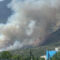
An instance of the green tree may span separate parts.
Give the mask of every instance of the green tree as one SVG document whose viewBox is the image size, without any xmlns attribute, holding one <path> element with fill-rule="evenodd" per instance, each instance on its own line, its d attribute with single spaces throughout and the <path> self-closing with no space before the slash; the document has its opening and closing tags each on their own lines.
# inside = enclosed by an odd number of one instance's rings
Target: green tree
<svg viewBox="0 0 60 60">
<path fill-rule="evenodd" d="M 0 53 L 0 58 L 3 59 L 11 59 L 12 55 L 11 53 L 7 51 L 4 51 Z"/>
<path fill-rule="evenodd" d="M 22 60 L 22 57 L 19 55 L 14 55 L 13 57 L 12 55 L 12 60 Z"/>
<path fill-rule="evenodd" d="M 44 58 L 40 58 L 40 60 L 46 60 Z"/>
<path fill-rule="evenodd" d="M 53 60 L 60 60 L 60 52 L 58 52 L 50 59 Z"/>
</svg>

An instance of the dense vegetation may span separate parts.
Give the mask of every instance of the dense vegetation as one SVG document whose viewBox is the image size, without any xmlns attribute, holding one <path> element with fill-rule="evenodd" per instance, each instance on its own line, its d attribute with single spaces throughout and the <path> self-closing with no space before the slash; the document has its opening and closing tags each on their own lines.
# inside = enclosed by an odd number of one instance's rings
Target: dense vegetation
<svg viewBox="0 0 60 60">
<path fill-rule="evenodd" d="M 23 56 L 29 56 L 30 54 L 30 48 L 32 52 L 32 53 L 35 57 L 39 57 L 46 54 L 46 50 L 55 50 L 55 47 L 53 46 L 43 46 L 39 47 L 29 48 L 19 49 L 11 51 L 9 51 L 15 55 L 17 54 L 21 54 Z"/>
<path fill-rule="evenodd" d="M 16 54 L 17 55 L 12 55 L 10 52 L 6 51 L 0 53 L 0 60 L 32 60 L 30 59 L 35 60 L 46 60 L 44 58 L 36 57 L 32 54 L 31 49 L 30 51 L 30 55 L 28 56 L 23 56 Z"/>
<path fill-rule="evenodd" d="M 60 60 L 60 52 L 58 52 L 51 58 L 49 59 L 51 60 Z"/>
<path fill-rule="evenodd" d="M 45 59 L 40 57 L 40 55 L 42 55 L 45 54 L 46 51 L 43 50 L 41 50 L 43 47 L 42 48 L 40 47 L 40 48 L 35 48 L 36 49 L 32 48 L 32 49 L 21 49 L 20 51 L 19 50 L 16 50 L 16 51 L 3 51 L 3 52 L 0 52 L 0 60 L 46 60 Z M 52 58 L 49 58 L 49 60 L 60 60 L 60 52 L 57 52 Z M 50 48 L 50 49 L 48 48 L 49 50 L 52 50 L 52 48 Z M 24 54 L 22 54 L 22 51 Z M 27 54 L 27 52 L 30 52 Z M 19 53 L 17 53 L 19 51 Z M 37 49 L 40 49 L 40 50 Z M 24 50 L 24 52 L 23 51 Z M 34 53 L 33 52 L 34 51 Z M 37 53 L 37 52 L 39 52 Z M 47 48 L 47 47 L 46 47 Z M 26 51 L 27 50 L 27 51 Z M 36 51 L 35 51 L 36 50 Z M 38 50 L 38 51 L 37 50 Z M 40 50 L 41 50 L 41 51 Z M 39 51 L 40 51 L 40 52 Z M 41 53 L 41 54 L 40 53 Z M 34 55 L 35 54 L 35 55 Z"/>
</svg>

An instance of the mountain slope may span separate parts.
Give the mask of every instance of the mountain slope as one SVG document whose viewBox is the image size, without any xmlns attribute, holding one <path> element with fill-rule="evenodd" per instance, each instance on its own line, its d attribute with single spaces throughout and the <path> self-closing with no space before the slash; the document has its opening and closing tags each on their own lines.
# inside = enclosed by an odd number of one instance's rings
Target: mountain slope
<svg viewBox="0 0 60 60">
<path fill-rule="evenodd" d="M 45 41 L 43 44 L 44 45 L 51 45 L 52 43 L 52 45 L 56 44 L 60 45 L 60 29 L 59 29 L 55 32 L 54 32 L 50 35 L 49 36 Z"/>
</svg>

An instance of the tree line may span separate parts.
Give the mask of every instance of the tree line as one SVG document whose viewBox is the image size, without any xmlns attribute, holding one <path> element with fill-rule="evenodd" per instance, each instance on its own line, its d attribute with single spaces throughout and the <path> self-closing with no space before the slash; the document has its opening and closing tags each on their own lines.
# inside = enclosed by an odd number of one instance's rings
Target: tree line
<svg viewBox="0 0 60 60">
<path fill-rule="evenodd" d="M 16 54 L 11 54 L 11 52 L 7 51 L 0 52 L 0 60 L 46 60 L 44 58 L 36 57 L 33 55 L 31 49 L 29 54 L 31 55 L 27 56 L 22 56 L 19 54 L 20 55 Z"/>
<path fill-rule="evenodd" d="M 23 56 L 19 54 L 20 55 L 16 54 L 12 54 L 11 52 L 7 51 L 0 52 L 0 60 L 46 60 L 44 58 L 36 57 L 33 55 L 31 50 L 30 49 L 29 56 Z M 49 60 L 60 60 L 60 52 L 57 52 L 53 57 L 48 59 Z"/>
</svg>

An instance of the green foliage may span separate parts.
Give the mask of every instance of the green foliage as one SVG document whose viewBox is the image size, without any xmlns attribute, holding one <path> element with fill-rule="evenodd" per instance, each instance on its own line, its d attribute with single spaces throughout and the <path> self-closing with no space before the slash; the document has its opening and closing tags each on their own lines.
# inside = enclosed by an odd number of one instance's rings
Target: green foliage
<svg viewBox="0 0 60 60">
<path fill-rule="evenodd" d="M 52 60 L 60 60 L 60 52 L 59 52 L 55 54 L 51 59 Z"/>
<path fill-rule="evenodd" d="M 48 46 L 50 47 L 46 46 L 40 46 L 42 47 L 37 47 L 31 48 L 32 53 L 35 57 L 39 57 L 46 54 L 46 50 L 55 50 L 55 47 L 53 46 Z M 12 54 L 16 55 L 17 54 L 21 55 L 25 57 L 26 56 L 30 56 L 30 48 L 26 48 L 24 49 L 19 49 L 11 51 Z"/>
<path fill-rule="evenodd" d="M 46 60 L 44 58 L 36 57 L 34 56 L 31 49 L 30 48 L 29 56 L 26 56 L 15 54 L 12 55 L 10 52 L 6 51 L 0 53 L 0 60 Z"/>
<path fill-rule="evenodd" d="M 10 52 L 6 51 L 0 53 L 0 58 L 3 59 L 9 59 L 13 56 L 12 55 Z"/>
<path fill-rule="evenodd" d="M 12 60 L 22 60 L 21 56 L 19 55 L 14 55 L 13 57 L 12 55 Z"/>
<path fill-rule="evenodd" d="M 40 58 L 39 60 L 46 60 L 44 58 Z"/>
</svg>

